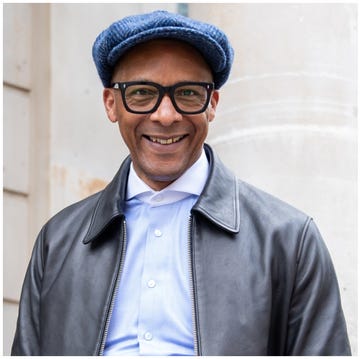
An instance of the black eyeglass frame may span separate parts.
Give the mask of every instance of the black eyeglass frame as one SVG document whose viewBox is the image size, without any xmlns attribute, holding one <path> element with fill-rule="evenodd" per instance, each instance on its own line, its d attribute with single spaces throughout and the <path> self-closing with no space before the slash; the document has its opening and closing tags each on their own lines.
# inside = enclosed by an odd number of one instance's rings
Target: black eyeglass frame
<svg viewBox="0 0 360 359">
<path fill-rule="evenodd" d="M 205 111 L 210 101 L 212 93 L 214 89 L 214 83 L 204 82 L 192 82 L 190 81 L 177 83 L 171 86 L 163 86 L 157 83 L 145 81 L 132 81 L 128 82 L 116 82 L 111 84 L 111 87 L 115 89 L 119 89 L 121 93 L 124 106 L 128 112 L 136 114 L 149 114 L 155 112 L 158 108 L 165 94 L 168 94 L 174 107 L 178 113 L 192 115 L 199 114 Z M 125 90 L 132 85 L 149 85 L 153 86 L 157 88 L 159 92 L 159 96 L 157 101 L 153 107 L 149 110 L 143 111 L 139 111 L 133 110 L 128 106 L 126 101 Z M 174 94 L 176 89 L 186 85 L 191 85 L 189 86 L 198 85 L 204 87 L 207 93 L 207 98 L 205 102 L 203 107 L 199 110 L 193 111 L 185 111 L 180 109 L 176 103 L 176 101 L 174 98 Z"/>
</svg>

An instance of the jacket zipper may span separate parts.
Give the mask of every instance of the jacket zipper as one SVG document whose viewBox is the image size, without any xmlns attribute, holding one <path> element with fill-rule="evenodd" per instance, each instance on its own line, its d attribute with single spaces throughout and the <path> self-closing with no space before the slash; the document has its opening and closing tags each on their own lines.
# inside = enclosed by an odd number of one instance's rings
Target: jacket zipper
<svg viewBox="0 0 360 359">
<path fill-rule="evenodd" d="M 192 308 L 193 335 L 194 339 L 194 348 L 195 356 L 201 355 L 201 351 L 199 347 L 198 323 L 197 316 L 197 303 L 196 301 L 197 297 L 195 291 L 194 274 L 193 265 L 193 261 L 192 238 L 192 232 L 193 218 L 191 214 L 189 218 L 188 235 L 188 250 L 189 258 L 190 280 L 190 289 Z"/>
<path fill-rule="evenodd" d="M 98 355 L 103 356 L 104 351 L 107 337 L 111 318 L 115 302 L 116 294 L 118 290 L 119 285 L 122 271 L 123 271 L 124 261 L 125 257 L 127 233 L 126 235 L 126 222 L 124 218 L 122 224 L 123 226 L 123 243 L 121 255 L 120 259 L 120 263 L 118 273 L 116 279 L 115 286 L 112 293 L 112 296 L 109 310 L 106 318 L 105 325 L 104 333 L 102 339 L 101 344 Z"/>
</svg>

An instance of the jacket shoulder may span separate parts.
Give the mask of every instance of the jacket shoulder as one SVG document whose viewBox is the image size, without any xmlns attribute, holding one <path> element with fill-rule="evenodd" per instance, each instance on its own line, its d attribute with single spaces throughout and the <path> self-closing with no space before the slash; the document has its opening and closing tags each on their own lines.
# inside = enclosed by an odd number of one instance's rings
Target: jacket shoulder
<svg viewBox="0 0 360 359">
<path fill-rule="evenodd" d="M 246 228 L 251 235 L 252 240 L 258 239 L 255 241 L 271 248 L 275 257 L 280 258 L 276 253 L 287 253 L 287 259 L 291 258 L 290 261 L 296 261 L 300 254 L 305 241 L 323 247 L 323 241 L 315 223 L 309 215 L 273 195 L 240 180 L 239 185 L 240 220 L 243 225 L 242 228 Z"/>
<path fill-rule="evenodd" d="M 303 224 L 311 219 L 311 217 L 299 209 L 275 196 L 241 180 L 238 180 L 238 183 L 241 211 L 244 215 L 244 212 L 252 215 L 252 218 L 259 218 L 263 222 L 267 222 L 267 224 L 280 224 L 285 222 L 298 223 Z"/>
<path fill-rule="evenodd" d="M 56 257 L 66 256 L 66 254 L 76 243 L 76 246 L 80 246 L 86 235 L 90 226 L 96 208 L 103 191 L 101 191 L 66 207 L 51 217 L 43 226 L 37 239 L 37 243 L 42 249 L 42 254 L 44 262 L 47 262 L 49 258 Z"/>
</svg>

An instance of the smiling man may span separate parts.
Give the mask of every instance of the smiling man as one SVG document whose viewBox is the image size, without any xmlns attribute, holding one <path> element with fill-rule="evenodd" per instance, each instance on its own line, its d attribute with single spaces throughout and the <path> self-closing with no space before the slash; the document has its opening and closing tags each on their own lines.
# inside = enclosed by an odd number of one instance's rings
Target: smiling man
<svg viewBox="0 0 360 359">
<path fill-rule="evenodd" d="M 108 119 L 117 125 L 130 153 L 109 185 L 102 191 L 63 210 L 48 221 L 39 234 L 23 285 L 17 328 L 12 350 L 14 355 L 350 355 L 350 350 L 335 272 L 327 249 L 311 218 L 281 201 L 235 178 L 205 142 L 219 99 L 219 90 L 228 78 L 233 60 L 233 51 L 225 34 L 214 26 L 163 11 L 128 17 L 116 22 L 98 36 L 93 46 L 93 57 L 104 87 L 103 98 Z"/>
</svg>

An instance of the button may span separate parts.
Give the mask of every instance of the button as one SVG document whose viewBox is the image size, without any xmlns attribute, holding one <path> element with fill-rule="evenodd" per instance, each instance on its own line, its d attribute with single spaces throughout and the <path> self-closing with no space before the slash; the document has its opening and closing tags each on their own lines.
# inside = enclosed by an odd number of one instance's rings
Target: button
<svg viewBox="0 0 360 359">
<path fill-rule="evenodd" d="M 155 195 L 154 200 L 155 202 L 159 202 L 163 201 L 163 197 L 164 198 L 162 194 L 160 194 L 156 196 Z"/>
<path fill-rule="evenodd" d="M 148 341 L 152 340 L 153 336 L 150 332 L 146 332 L 144 335 L 144 339 Z"/>
<path fill-rule="evenodd" d="M 154 233 L 156 237 L 158 237 L 162 236 L 162 233 L 160 229 L 155 229 Z"/>
<path fill-rule="evenodd" d="M 155 280 L 149 280 L 147 284 L 149 288 L 153 288 L 157 285 L 156 284 Z"/>
</svg>

